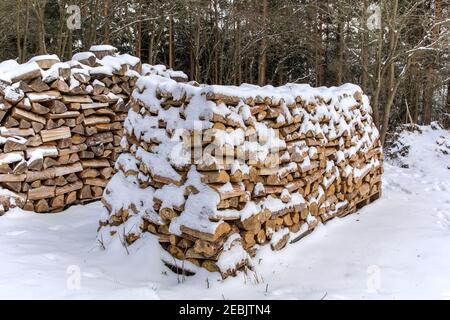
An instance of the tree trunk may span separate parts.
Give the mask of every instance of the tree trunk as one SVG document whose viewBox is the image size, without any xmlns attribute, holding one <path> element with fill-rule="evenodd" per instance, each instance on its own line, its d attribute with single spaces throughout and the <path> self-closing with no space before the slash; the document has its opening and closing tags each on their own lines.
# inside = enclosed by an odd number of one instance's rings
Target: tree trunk
<svg viewBox="0 0 450 320">
<path fill-rule="evenodd" d="M 428 126 L 431 122 L 431 118 L 433 102 L 434 86 L 434 73 L 432 69 L 433 68 L 429 68 L 427 72 L 425 86 L 423 93 L 423 124 Z"/>
<path fill-rule="evenodd" d="M 96 44 L 97 38 L 97 29 L 96 31 L 97 25 L 97 17 L 99 16 L 98 12 L 99 12 L 98 8 L 99 4 L 99 0 L 95 0 L 94 9 L 92 14 L 93 18 L 92 22 L 90 38 L 89 45 L 89 47 L 94 44 Z"/>
<path fill-rule="evenodd" d="M 173 16 L 171 15 L 169 15 L 169 68 L 174 68 L 174 59 L 173 54 L 174 56 L 173 47 Z"/>
<path fill-rule="evenodd" d="M 341 85 L 343 81 L 344 56 L 344 39 L 343 22 L 338 22 L 337 39 L 337 46 L 336 67 L 336 85 Z"/>
<path fill-rule="evenodd" d="M 22 51 L 21 40 L 22 36 L 21 19 L 21 15 L 22 1 L 20 0 L 17 1 L 16 14 L 16 39 L 17 55 L 19 58 L 19 60 L 22 56 Z"/>
<path fill-rule="evenodd" d="M 73 34 L 72 30 L 68 30 L 67 45 L 67 55 L 68 59 L 72 59 L 71 58 L 73 54 Z"/>
<path fill-rule="evenodd" d="M 219 48 L 220 38 L 218 11 L 218 2 L 219 1 L 216 0 L 212 1 L 213 11 L 213 16 L 214 34 L 213 59 L 212 57 L 213 65 L 213 83 L 215 84 L 219 84 L 219 53 L 220 49 Z"/>
<path fill-rule="evenodd" d="M 65 46 L 66 42 L 65 41 L 67 37 L 65 32 L 66 30 L 66 24 L 65 9 L 66 5 L 65 1 L 60 1 L 59 10 L 59 27 L 57 39 L 57 55 L 61 58 L 65 59 Z M 68 57 L 69 59 L 72 57 Z"/>
<path fill-rule="evenodd" d="M 142 23 L 141 19 L 142 11 L 142 4 L 139 4 L 138 15 L 139 19 L 136 26 L 137 32 L 135 42 L 135 56 L 141 58 L 141 54 L 142 34 Z"/>
<path fill-rule="evenodd" d="M 387 99 L 383 109 L 383 118 L 381 130 L 381 141 L 384 146 L 385 139 L 387 132 L 389 124 L 389 120 L 390 116 L 391 108 L 395 94 L 393 91 L 394 90 L 395 74 L 395 66 L 392 62 L 389 67 L 388 82 L 388 90 Z"/>
<path fill-rule="evenodd" d="M 362 25 L 364 26 L 362 31 L 361 48 L 361 60 L 362 66 L 361 85 L 364 92 L 367 92 L 368 89 L 369 75 L 368 71 L 369 67 L 369 63 L 368 54 L 369 56 L 368 47 L 368 33 L 365 25 L 367 21 L 368 17 L 367 13 L 368 5 L 368 0 L 363 0 L 363 4 Z"/>
<path fill-rule="evenodd" d="M 314 6 L 312 21 L 314 40 L 313 49 L 314 47 L 314 65 L 316 77 L 315 78 L 315 86 L 318 87 L 324 84 L 323 59 L 323 49 L 322 36 L 323 38 L 322 22 L 323 16 L 321 11 L 320 4 L 316 3 Z"/>
<path fill-rule="evenodd" d="M 110 33 L 109 26 L 110 26 L 109 22 L 110 0 L 105 0 L 104 5 L 103 15 L 105 20 L 103 30 L 103 35 L 104 43 L 109 44 L 110 40 Z"/>
<path fill-rule="evenodd" d="M 393 104 L 397 89 L 400 82 L 398 78 L 396 82 L 395 68 L 395 64 L 393 60 L 388 67 L 388 93 L 387 100 L 384 107 L 383 112 L 383 118 L 381 130 L 381 143 L 384 145 L 389 123 L 390 116 L 392 104 Z M 397 19 L 398 4 L 398 0 L 392 0 L 392 15 L 390 19 L 389 42 L 390 50 L 392 53 L 395 48 L 396 31 L 392 28 L 395 24 Z"/>
<path fill-rule="evenodd" d="M 423 99 L 423 104 L 424 108 L 423 113 L 423 121 L 424 125 L 428 125 L 431 123 L 433 104 L 433 99 L 435 87 L 435 83 L 434 82 L 436 78 L 434 62 L 435 58 L 434 53 L 430 59 L 427 71 L 426 72 L 426 80 Z M 437 23 L 441 21 L 441 5 L 440 0 L 434 0 L 434 23 Z M 439 26 L 435 26 L 432 30 L 432 41 L 436 41 L 439 36 L 440 29 Z M 432 9 L 432 3 L 430 3 L 430 9 Z"/>
<path fill-rule="evenodd" d="M 376 59 L 376 75 L 373 86 L 375 88 L 371 91 L 373 92 L 372 99 L 371 103 L 373 111 L 373 117 L 375 125 L 381 130 L 380 123 L 379 98 L 381 92 L 383 71 L 382 60 L 383 43 L 384 33 L 384 27 L 383 22 L 378 32 L 377 46 Z"/>
<path fill-rule="evenodd" d="M 330 59 L 330 55 L 326 54 L 329 52 L 329 47 L 333 41 L 331 35 L 333 24 L 330 11 L 329 0 L 326 1 L 318 0 L 320 4 L 319 21 L 322 21 L 325 25 L 325 36 L 323 42 L 321 38 L 322 43 L 320 51 L 322 56 L 324 57 L 322 67 L 321 69 L 322 73 L 321 79 L 322 79 L 321 85 L 325 85 L 329 86 L 332 81 L 334 86 L 334 81 L 331 79 L 329 67 L 327 67 L 331 65 Z"/>
<path fill-rule="evenodd" d="M 264 33 L 261 44 L 261 55 L 259 64 L 258 81 L 258 82 L 260 86 L 264 86 L 266 83 L 266 79 L 267 57 L 267 51 L 268 47 L 267 40 L 267 31 L 268 9 L 268 0 L 263 0 L 263 17 L 262 22 L 264 26 Z"/>
<path fill-rule="evenodd" d="M 410 112 L 412 113 L 412 117 L 414 124 L 418 124 L 419 116 L 419 101 L 420 95 L 419 76 L 419 72 L 416 67 L 415 69 L 414 67 L 412 78 L 411 76 L 411 81 L 412 85 L 410 89 L 411 104 L 411 108 Z"/>
<path fill-rule="evenodd" d="M 154 64 L 155 48 L 154 50 L 155 45 L 156 31 L 156 27 L 155 23 L 151 22 L 149 22 L 148 24 L 149 32 L 148 30 L 149 35 L 148 52 L 148 63 L 150 64 Z"/>
<path fill-rule="evenodd" d="M 35 11 L 37 20 L 37 29 L 38 37 L 37 35 L 38 47 L 38 54 L 41 55 L 47 54 L 46 50 L 45 35 L 45 16 L 44 18 L 46 1 L 45 0 L 42 4 L 38 3 L 35 3 L 34 6 Z"/>
<path fill-rule="evenodd" d="M 242 82 L 242 69 L 241 48 L 241 26 L 240 17 L 238 16 L 236 20 L 237 25 L 236 28 L 236 35 L 235 56 L 236 54 L 235 66 L 236 70 L 235 71 L 236 75 L 235 80 L 235 84 L 239 86 Z M 237 14 L 239 15 L 240 9 L 240 2 L 241 1 L 237 0 L 235 1 L 236 5 Z"/>
<path fill-rule="evenodd" d="M 450 78 L 447 82 L 447 91 L 446 108 L 446 112 L 450 114 Z"/>
<path fill-rule="evenodd" d="M 195 59 L 195 69 L 194 76 L 195 74 L 194 80 L 199 81 L 203 80 L 201 78 L 200 80 L 201 75 L 200 56 L 200 19 L 198 15 L 197 14 L 196 21 L 195 40 L 195 49 L 194 53 Z"/>
<path fill-rule="evenodd" d="M 24 37 L 22 45 L 22 48 L 20 60 L 22 63 L 27 58 L 27 54 L 28 34 L 29 27 L 30 9 L 30 4 L 29 0 L 26 0 L 26 7 L 25 22 Z"/>
</svg>

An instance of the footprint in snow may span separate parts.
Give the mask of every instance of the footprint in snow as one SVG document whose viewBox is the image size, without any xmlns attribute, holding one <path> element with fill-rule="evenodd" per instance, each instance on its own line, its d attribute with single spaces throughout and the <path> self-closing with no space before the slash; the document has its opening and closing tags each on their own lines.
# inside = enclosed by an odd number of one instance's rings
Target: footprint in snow
<svg viewBox="0 0 450 320">
<path fill-rule="evenodd" d="M 58 255 L 51 253 L 50 253 L 43 254 L 44 257 L 48 259 L 53 261 L 58 260 L 59 256 L 58 258 Z"/>
<path fill-rule="evenodd" d="M 64 229 L 64 226 L 60 225 L 56 225 L 54 226 L 50 226 L 48 229 L 52 231 L 58 231 Z"/>
<path fill-rule="evenodd" d="M 82 275 L 83 276 L 89 278 L 98 278 L 97 276 L 91 273 L 87 272 L 83 272 Z"/>
<path fill-rule="evenodd" d="M 23 234 L 27 232 L 26 230 L 21 230 L 23 231 L 17 231 L 7 232 L 6 235 L 9 236 L 18 236 Z"/>
<path fill-rule="evenodd" d="M 436 217 L 438 218 L 437 224 L 446 229 L 450 229 L 450 213 L 448 212 L 443 212 L 442 210 L 438 209 L 436 209 L 437 211 Z"/>
<path fill-rule="evenodd" d="M 425 188 L 425 191 L 442 192 L 446 192 L 449 188 L 449 187 L 446 183 L 440 182 L 434 182 L 432 186 L 433 187 Z"/>
<path fill-rule="evenodd" d="M 391 182 L 390 187 L 391 190 L 398 190 L 404 192 L 402 193 L 411 194 L 413 193 L 409 190 L 405 188 L 400 184 L 396 182 Z"/>
</svg>

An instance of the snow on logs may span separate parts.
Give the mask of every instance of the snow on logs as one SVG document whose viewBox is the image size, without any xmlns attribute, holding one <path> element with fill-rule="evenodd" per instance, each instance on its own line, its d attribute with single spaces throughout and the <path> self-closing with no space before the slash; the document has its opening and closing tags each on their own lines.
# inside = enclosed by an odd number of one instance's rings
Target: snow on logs
<svg viewBox="0 0 450 320">
<path fill-rule="evenodd" d="M 70 61 L 62 63 L 56 55 L 37 56 L 21 66 L 12 60 L 0 62 L 0 214 L 12 207 L 18 206 L 27 210 L 42 212 L 51 212 L 60 211 L 68 205 L 90 201 L 101 198 L 104 188 L 114 172 L 114 163 L 121 151 L 120 143 L 123 133 L 123 122 L 126 118 L 130 96 L 142 69 L 141 61 L 134 56 L 117 54 L 115 48 L 107 46 L 93 47 L 93 52 L 76 53 Z"/>
<path fill-rule="evenodd" d="M 345 216 L 380 196 L 383 157 L 378 132 L 372 120 L 370 103 L 359 87 L 350 84 L 329 88 L 312 88 L 308 85 L 289 84 L 281 87 L 243 85 L 239 87 L 213 86 L 194 86 L 155 76 L 138 79 L 130 103 L 130 111 L 124 123 L 125 133 L 122 143 L 124 150 L 116 162 L 117 172 L 106 187 L 102 201 L 110 213 L 100 221 L 99 241 L 106 246 L 119 238 L 123 245 L 131 245 L 148 232 L 157 236 L 166 253 L 162 260 L 173 268 L 190 272 L 200 267 L 219 272 L 226 277 L 251 264 L 251 259 L 260 245 L 270 244 L 272 250 L 280 250 L 289 242 L 295 242 L 311 232 L 317 225 L 337 216 Z"/>
</svg>

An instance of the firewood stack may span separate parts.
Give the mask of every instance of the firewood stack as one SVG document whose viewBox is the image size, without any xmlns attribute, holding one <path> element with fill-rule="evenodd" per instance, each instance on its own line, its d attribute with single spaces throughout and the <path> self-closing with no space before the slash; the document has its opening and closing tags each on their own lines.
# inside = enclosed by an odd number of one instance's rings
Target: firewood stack
<svg viewBox="0 0 450 320">
<path fill-rule="evenodd" d="M 158 65 L 142 64 L 142 70 L 141 74 L 144 76 L 157 75 L 163 77 L 172 79 L 178 82 L 187 82 L 188 80 L 188 76 L 182 71 L 177 70 L 169 69 L 164 65 Z"/>
<path fill-rule="evenodd" d="M 123 122 L 127 115 L 130 96 L 141 70 L 141 59 L 128 55 L 119 55 L 112 52 L 113 56 L 107 54 L 103 45 L 99 48 L 93 47 L 93 52 L 84 52 L 75 54 L 71 61 L 62 63 L 56 55 L 39 56 L 20 66 L 13 60 L 0 63 L 0 214 L 12 207 L 19 207 L 40 213 L 61 211 L 69 205 L 100 199 L 104 188 L 114 172 L 114 163 L 121 151 L 120 143 L 123 135 Z"/>
<path fill-rule="evenodd" d="M 321 223 L 352 213 L 380 196 L 383 157 L 378 132 L 372 120 L 370 103 L 359 87 L 349 84 L 339 87 L 314 89 L 307 85 L 290 84 L 279 88 L 247 85 L 237 87 L 215 86 L 193 86 L 154 76 L 139 78 L 130 103 L 131 109 L 125 123 L 124 153 L 116 161 L 117 172 L 107 186 L 102 200 L 109 213 L 100 222 L 99 240 L 106 247 L 116 240 L 129 247 L 148 232 L 157 236 L 164 249 L 162 259 L 173 270 L 189 274 L 202 267 L 210 271 L 219 271 L 224 278 L 251 264 L 251 258 L 261 245 L 269 244 L 273 250 L 280 250 L 289 242 L 295 242 L 307 235 Z"/>
</svg>

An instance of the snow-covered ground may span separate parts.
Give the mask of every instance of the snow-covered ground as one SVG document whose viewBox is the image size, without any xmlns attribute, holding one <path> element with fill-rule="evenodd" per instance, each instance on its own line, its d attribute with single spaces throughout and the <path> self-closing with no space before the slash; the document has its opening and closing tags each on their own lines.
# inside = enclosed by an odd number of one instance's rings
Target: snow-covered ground
<svg viewBox="0 0 450 320">
<path fill-rule="evenodd" d="M 411 145 L 409 156 L 402 161 L 410 165 L 408 169 L 386 163 L 385 168 L 383 197 L 357 214 L 329 222 L 301 241 L 275 253 L 268 248 L 261 250 L 255 260 L 255 271 L 222 281 L 218 275 L 202 271 L 193 277 L 177 276 L 164 267 L 154 252 L 160 250 L 157 242 L 151 237 L 139 242 L 143 246 L 129 255 L 122 245 L 103 252 L 95 240 L 99 216 L 103 209 L 99 203 L 75 207 L 56 215 L 41 215 L 14 210 L 0 218 L 0 298 L 125 299 L 287 299 L 376 299 L 427 298 L 450 299 L 450 169 L 450 156 L 436 149 L 444 149 L 448 141 L 450 150 L 450 132 L 425 128 L 424 135 L 406 133 L 402 140 Z M 445 139 L 441 147 L 436 144 L 442 135 Z"/>
</svg>

